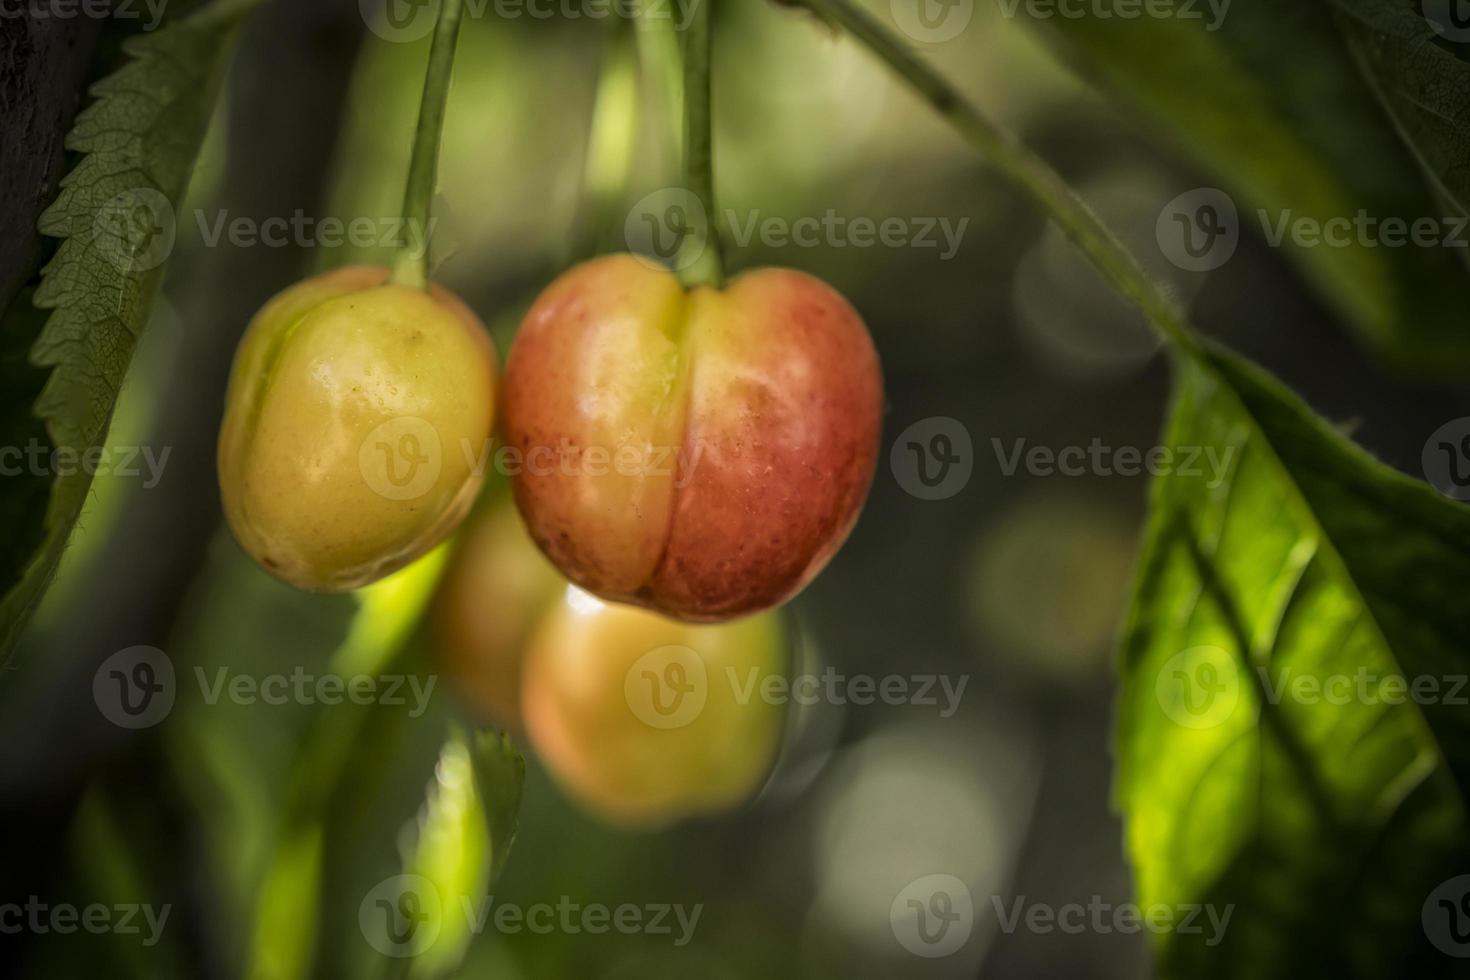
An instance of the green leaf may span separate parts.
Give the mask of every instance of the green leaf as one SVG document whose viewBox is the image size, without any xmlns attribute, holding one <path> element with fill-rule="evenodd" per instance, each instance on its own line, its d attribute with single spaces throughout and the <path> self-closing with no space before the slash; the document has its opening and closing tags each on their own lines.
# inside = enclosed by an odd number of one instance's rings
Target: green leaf
<svg viewBox="0 0 1470 980">
<path fill-rule="evenodd" d="M 1149 530 L 1122 652 L 1123 691 L 1117 730 L 1115 804 L 1124 813 L 1141 906 L 1203 904 L 1227 921 L 1223 929 L 1165 931 L 1155 936 L 1160 977 L 1430 977 L 1464 966 L 1432 945 L 1420 921 L 1433 888 L 1465 869 L 1470 841 L 1470 713 L 1464 706 L 1470 632 L 1470 511 L 1368 457 L 1265 373 L 1231 355 L 1211 351 L 1200 360 L 1184 359 L 1165 443 L 1179 454 L 1205 449 L 1230 465 L 1220 482 L 1184 469 L 1156 478 Z"/>
<path fill-rule="evenodd" d="M 502 872 L 516 835 L 525 774 L 525 761 L 509 738 L 503 733 L 484 731 L 475 735 L 473 747 L 474 770 L 478 791 L 486 807 L 491 847 L 490 874 L 485 886 L 491 886 Z"/>
<path fill-rule="evenodd" d="M 1440 218 L 1443 210 L 1356 68 L 1340 36 L 1320 4 L 1235 0 L 1217 24 L 1208 4 L 1195 5 L 1203 17 L 1053 17 L 1039 23 L 1068 57 L 1140 112 L 1153 128 L 1234 198 L 1242 232 L 1262 238 L 1261 210 L 1272 231 L 1282 218 L 1353 221 L 1361 210 L 1374 220 Z M 1461 248 L 1390 246 L 1354 239 L 1345 247 L 1297 245 L 1288 233 L 1279 247 L 1312 285 L 1375 350 L 1407 366 L 1445 371 L 1470 365 L 1470 339 L 1462 314 L 1467 277 Z M 1460 115 L 1469 104 L 1458 94 Z"/>
<path fill-rule="evenodd" d="M 123 46 L 130 62 L 92 87 L 93 103 L 79 114 L 66 140 L 67 150 L 82 155 L 38 224 L 42 234 L 62 240 L 35 293 L 34 306 L 51 312 L 30 351 L 32 362 L 50 373 L 34 407 L 55 450 L 81 453 L 103 446 L 113 407 L 174 240 L 174 210 L 181 200 L 220 87 L 239 16 L 259 0 L 225 0 L 192 17 L 129 39 Z M 86 498 L 91 479 L 81 465 L 72 474 L 54 478 L 44 510 L 44 531 L 37 544 L 6 571 L 0 605 L 0 658 L 8 654 L 50 580 Z"/>
<path fill-rule="evenodd" d="M 1460 214 L 1466 214 L 1470 195 L 1470 66 L 1439 35 L 1447 31 L 1452 42 L 1470 42 L 1470 31 L 1449 19 L 1461 0 L 1428 0 L 1410 5 L 1383 0 L 1331 0 L 1341 16 L 1337 20 L 1360 65 L 1420 163 Z M 1443 23 L 1438 26 L 1420 12 L 1433 10 Z"/>
<path fill-rule="evenodd" d="M 470 736 L 456 731 L 442 749 L 414 834 L 404 853 L 404 874 L 379 886 L 395 925 L 373 919 L 373 926 L 382 925 L 382 933 L 368 935 L 374 946 L 395 956 L 411 956 L 408 976 L 429 980 L 454 974 L 475 934 L 478 915 L 485 912 L 491 884 L 502 868 L 515 834 L 524 778 L 524 762 L 506 735 L 488 731 Z"/>
</svg>

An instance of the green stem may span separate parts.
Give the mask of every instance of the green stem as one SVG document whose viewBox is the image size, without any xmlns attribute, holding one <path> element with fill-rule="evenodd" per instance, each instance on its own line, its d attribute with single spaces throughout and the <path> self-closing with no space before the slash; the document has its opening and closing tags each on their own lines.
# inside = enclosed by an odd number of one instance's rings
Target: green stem
<svg viewBox="0 0 1470 980">
<path fill-rule="evenodd" d="M 394 260 L 391 281 L 416 288 L 428 288 L 428 221 L 437 173 L 437 165 L 449 83 L 461 17 L 461 0 L 440 0 L 439 14 L 433 35 L 405 192 L 402 216 L 411 232 L 416 228 L 421 234 L 408 234 L 406 243 Z"/>
<path fill-rule="evenodd" d="M 685 186 L 703 208 L 706 221 L 693 223 L 683 242 L 679 259 L 682 279 L 687 288 L 702 286 L 723 287 L 724 270 L 714 191 L 711 122 L 709 9 L 714 0 L 695 0 L 685 32 L 684 61 L 684 154 Z"/>
<path fill-rule="evenodd" d="M 938 73 L 914 56 L 884 26 L 850 0 L 800 0 L 813 12 L 843 29 L 885 63 L 929 103 L 1008 180 L 1050 216 L 1122 296 L 1141 310 L 1153 327 L 1182 353 L 1199 354 L 1202 344 L 1174 299 L 1144 271 L 1136 258 L 1064 180 L 1047 163 L 1024 146 L 1013 134 L 987 119 Z"/>
</svg>

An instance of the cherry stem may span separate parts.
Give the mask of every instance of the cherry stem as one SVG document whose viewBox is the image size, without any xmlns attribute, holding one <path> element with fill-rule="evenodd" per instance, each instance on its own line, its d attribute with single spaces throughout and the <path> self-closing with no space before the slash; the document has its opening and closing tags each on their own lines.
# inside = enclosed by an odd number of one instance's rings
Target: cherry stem
<svg viewBox="0 0 1470 980">
<path fill-rule="evenodd" d="M 685 30 L 684 47 L 684 159 L 685 187 L 697 201 L 705 220 L 691 222 L 683 240 L 678 258 L 682 281 L 687 288 L 702 286 L 722 287 L 725 278 L 714 191 L 711 118 L 710 53 L 709 9 L 714 0 L 694 0 Z"/>
<path fill-rule="evenodd" d="M 416 288 L 427 288 L 429 261 L 429 216 L 437 174 L 437 166 L 449 84 L 461 17 L 461 0 L 441 0 L 431 45 L 404 197 L 403 216 L 409 231 L 406 243 L 395 258 L 391 276 L 392 282 Z"/>
<path fill-rule="evenodd" d="M 952 85 L 903 46 L 881 23 L 849 0 L 799 0 L 819 17 L 840 27 L 882 61 L 928 103 L 1009 181 L 1049 215 L 1117 291 L 1144 314 L 1149 323 L 1180 352 L 1198 356 L 1202 350 L 1201 342 L 1189 324 L 1183 310 L 1168 293 L 1145 272 L 1135 256 L 1055 170 L 1021 143 L 1013 134 L 989 120 Z"/>
</svg>

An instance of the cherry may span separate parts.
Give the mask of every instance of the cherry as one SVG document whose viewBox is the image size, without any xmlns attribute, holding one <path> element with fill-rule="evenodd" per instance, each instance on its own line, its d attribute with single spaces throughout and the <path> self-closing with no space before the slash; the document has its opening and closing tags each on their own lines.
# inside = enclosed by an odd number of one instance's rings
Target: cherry
<svg viewBox="0 0 1470 980">
<path fill-rule="evenodd" d="M 536 542 L 567 576 L 590 592 L 691 621 L 718 621 L 776 606 L 803 588 L 838 550 L 859 515 L 875 469 L 883 403 L 882 380 L 875 348 L 861 319 L 835 290 L 807 274 L 774 268 L 745 272 L 722 289 L 701 286 L 686 291 L 671 273 L 629 255 L 613 255 L 575 266 L 550 285 L 529 310 L 509 355 L 502 402 L 507 448 L 519 454 L 512 480 L 516 501 Z"/>
<path fill-rule="evenodd" d="M 493 420 L 495 353 L 482 324 L 456 296 L 438 286 L 425 290 L 388 282 L 387 269 L 356 266 L 309 278 L 280 292 L 259 311 L 246 330 L 233 363 L 218 451 L 218 474 L 226 518 L 243 548 L 271 574 L 303 589 L 336 593 L 362 586 L 408 564 L 445 538 L 469 510 L 484 476 L 475 463 L 489 439 Z"/>
<path fill-rule="evenodd" d="M 432 614 L 433 649 L 438 663 L 481 720 L 513 731 L 521 729 L 520 690 L 524 648 L 532 630 L 547 609 L 561 599 L 567 581 L 534 545 L 507 496 L 473 514 L 457 537 L 454 552 L 435 598 Z"/>
<path fill-rule="evenodd" d="M 748 800 L 763 785 L 773 766 L 782 734 L 784 705 L 762 697 L 763 685 L 787 669 L 788 647 L 780 615 L 773 612 L 713 625 L 686 624 L 633 606 L 604 602 L 571 586 L 562 601 L 549 610 L 526 650 L 521 703 L 531 744 L 557 781 L 586 807 L 609 822 L 632 826 L 659 826 L 685 817 L 721 812 Z"/>
</svg>

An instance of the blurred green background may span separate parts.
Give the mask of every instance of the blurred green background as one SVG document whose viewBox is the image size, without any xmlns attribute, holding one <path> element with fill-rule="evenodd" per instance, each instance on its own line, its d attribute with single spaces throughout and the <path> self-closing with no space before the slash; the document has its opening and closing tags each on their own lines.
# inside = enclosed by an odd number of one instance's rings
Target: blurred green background
<svg viewBox="0 0 1470 980">
<path fill-rule="evenodd" d="M 809 658 L 849 674 L 969 677 L 955 715 L 924 705 L 824 705 L 799 712 L 770 785 L 740 812 L 641 834 L 606 827 L 568 801 L 530 754 L 518 838 L 493 892 L 497 904 L 701 905 L 693 936 L 487 929 L 470 944 L 463 977 L 1135 977 L 1149 974 L 1145 935 L 1002 930 L 995 903 L 1126 903 L 1132 894 L 1119 823 L 1109 808 L 1110 657 L 1145 504 L 1146 477 L 1006 474 L 998 454 L 1015 446 L 1154 446 L 1169 376 L 1149 332 L 1026 203 L 993 179 L 970 149 L 863 51 L 801 13 L 770 4 L 717 4 L 714 114 L 719 205 L 738 215 L 968 221 L 958 248 L 726 245 L 732 270 L 779 263 L 831 281 L 866 318 L 882 356 L 889 402 L 880 468 L 862 521 L 831 567 L 791 605 Z M 110 442 L 171 449 L 160 483 L 101 476 L 53 587 L 0 694 L 0 781 L 11 855 L 0 869 L 0 894 L 76 904 L 148 902 L 173 908 L 156 946 L 129 935 L 5 935 L 4 969 L 18 976 L 239 977 L 250 959 L 262 886 L 278 846 L 297 748 L 322 724 L 352 732 L 344 778 L 326 801 L 313 977 L 387 976 L 357 924 L 361 896 L 401 867 L 400 838 L 418 812 L 456 702 L 444 684 L 419 719 L 388 706 L 320 715 L 309 706 L 206 704 L 190 679 L 196 667 L 260 674 L 323 669 L 346 633 L 352 600 L 303 595 L 272 581 L 242 554 L 220 523 L 212 454 L 228 358 L 248 316 L 273 292 L 311 270 L 375 258 L 373 250 L 208 244 L 196 218 L 391 215 L 398 205 L 428 42 L 391 44 L 365 29 L 355 3 L 273 4 L 249 23 L 180 223 L 170 273 L 127 381 Z M 436 207 L 436 275 L 482 314 L 504 353 L 525 306 L 561 267 L 595 252 L 620 250 L 633 203 L 677 181 L 672 132 L 658 85 L 659 44 L 615 18 L 467 18 L 456 64 Z M 1234 259 L 1212 273 L 1185 273 L 1164 260 L 1153 235 L 1156 216 L 1179 193 L 1216 183 L 1199 155 L 1099 92 L 1041 31 L 982 2 L 965 32 L 922 53 L 1056 165 L 1190 305 L 1201 326 L 1280 373 L 1330 418 L 1362 418 L 1354 436 L 1391 464 L 1415 471 L 1425 434 L 1470 406 L 1463 387 L 1415 383 L 1385 371 L 1344 328 L 1333 301 L 1289 257 L 1246 234 Z M 180 677 L 178 701 L 163 724 L 134 732 L 115 727 L 95 709 L 91 678 L 106 657 L 140 643 L 165 650 Z M 974 934 L 955 956 L 916 958 L 894 940 L 889 905 L 911 880 L 942 872 L 962 879 L 975 899 Z M 973 473 L 961 493 L 919 500 L 896 479 L 888 454 L 899 432 L 933 416 L 957 419 L 973 442 Z M 423 635 L 414 632 L 410 669 L 433 674 Z"/>
</svg>

